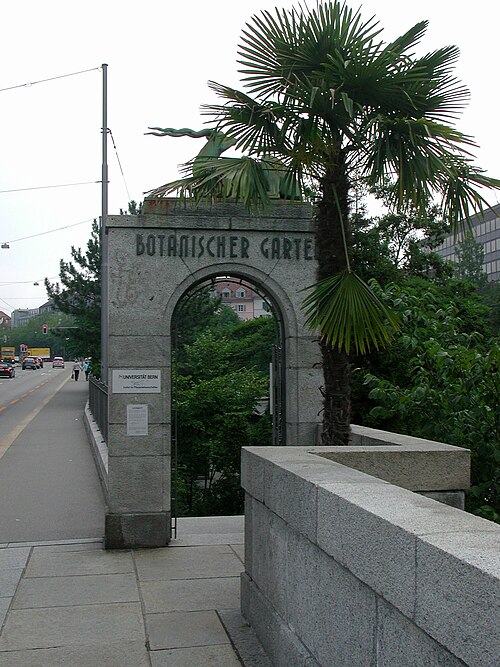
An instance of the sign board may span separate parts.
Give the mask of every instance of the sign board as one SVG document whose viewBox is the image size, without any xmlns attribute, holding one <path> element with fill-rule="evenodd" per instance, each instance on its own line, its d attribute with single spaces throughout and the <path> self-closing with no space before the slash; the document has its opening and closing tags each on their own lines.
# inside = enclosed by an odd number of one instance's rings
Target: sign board
<svg viewBox="0 0 500 667">
<path fill-rule="evenodd" d="M 161 371 L 153 369 L 114 369 L 112 372 L 112 393 L 141 393 L 145 394 L 152 393 L 161 393 Z"/>
<path fill-rule="evenodd" d="M 129 404 L 127 407 L 127 436 L 144 436 L 148 435 L 148 406 L 144 404 Z"/>
</svg>

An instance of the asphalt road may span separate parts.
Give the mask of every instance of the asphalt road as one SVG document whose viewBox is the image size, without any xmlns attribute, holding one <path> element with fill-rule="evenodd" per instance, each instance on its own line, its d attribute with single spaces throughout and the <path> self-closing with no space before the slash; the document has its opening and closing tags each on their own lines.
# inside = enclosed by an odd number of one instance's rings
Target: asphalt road
<svg viewBox="0 0 500 667">
<path fill-rule="evenodd" d="M 105 503 L 83 423 L 83 413 L 88 394 L 88 384 L 83 377 L 77 383 L 70 378 L 71 372 L 69 363 L 64 370 L 52 369 L 47 365 L 37 371 L 17 371 L 16 379 L 0 381 L 0 543 L 75 539 L 103 536 Z"/>
</svg>

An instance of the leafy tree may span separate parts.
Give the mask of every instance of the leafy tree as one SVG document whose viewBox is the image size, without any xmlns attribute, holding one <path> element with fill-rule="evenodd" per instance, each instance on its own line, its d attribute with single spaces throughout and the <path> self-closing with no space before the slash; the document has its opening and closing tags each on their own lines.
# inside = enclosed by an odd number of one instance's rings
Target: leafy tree
<svg viewBox="0 0 500 667">
<path fill-rule="evenodd" d="M 466 282 L 452 281 L 447 290 L 413 280 L 409 285 L 389 287 L 381 294 L 401 316 L 402 330 L 392 346 L 378 359 L 373 359 L 369 370 L 360 368 L 357 374 L 369 390 L 368 401 L 361 401 L 364 411 L 359 420 L 368 425 L 470 448 L 472 457 L 472 486 L 467 498 L 467 508 L 492 520 L 500 521 L 500 340 L 492 334 L 487 308 L 481 303 L 481 295 Z"/>
<path fill-rule="evenodd" d="M 71 251 L 72 261 L 67 262 L 60 260 L 60 283 L 52 283 L 45 278 L 45 286 L 49 296 L 60 311 L 73 316 L 74 327 L 64 331 L 69 339 L 68 343 L 75 356 L 86 356 L 92 358 L 93 373 L 100 374 L 101 288 L 101 249 L 98 223 L 94 219 L 91 235 L 85 252 L 72 246 Z"/>
<path fill-rule="evenodd" d="M 255 414 L 255 407 L 259 398 L 267 393 L 268 381 L 266 375 L 252 368 L 235 368 L 235 359 L 232 354 L 233 342 L 210 331 L 204 331 L 192 345 L 186 346 L 186 366 L 192 374 L 176 376 L 175 398 L 178 448 L 177 497 L 177 513 L 197 516 L 216 514 L 235 514 L 243 512 L 243 498 L 240 486 L 239 466 L 242 446 L 267 444 L 270 440 L 270 417 L 260 417 Z"/>
<path fill-rule="evenodd" d="M 18 355 L 20 351 L 20 345 L 24 344 L 30 347 L 46 347 L 50 348 L 52 356 L 65 356 L 72 355 L 73 351 L 68 341 L 66 341 L 66 332 L 70 330 L 74 325 L 74 321 L 72 317 L 56 311 L 45 313 L 29 320 L 26 324 L 6 331 L 6 340 L 2 344 L 14 346 Z M 47 324 L 47 334 L 43 334 L 42 328 L 43 324 Z"/>
<path fill-rule="evenodd" d="M 355 273 L 349 213 L 353 182 L 360 179 L 372 187 L 389 182 L 388 196 L 394 209 L 407 212 L 411 207 L 422 214 L 433 197 L 438 197 L 443 218 L 454 230 L 484 203 L 481 187 L 500 187 L 500 181 L 486 177 L 470 160 L 471 139 L 450 125 L 469 97 L 467 89 L 451 75 L 458 54 L 457 47 L 444 47 L 419 58 L 412 54 L 428 27 L 424 20 L 387 45 L 380 38 L 380 29 L 374 19 L 363 22 L 360 15 L 337 0 L 318 4 L 314 10 L 302 5 L 297 8 L 261 12 L 245 28 L 238 52 L 246 93 L 211 81 L 210 86 L 225 103 L 204 107 L 213 120 L 214 138 L 224 136 L 225 142 L 248 154 L 241 158 L 199 157 L 186 166 L 187 177 L 156 190 L 157 196 L 179 189 L 182 196 L 207 197 L 231 197 L 245 201 L 249 207 L 268 203 L 272 177 L 279 173 L 282 194 L 291 198 L 312 185 L 319 194 L 316 210 L 317 287 L 306 300 L 309 325 L 320 330 L 325 386 L 323 443 L 348 443 L 350 416 L 351 347 L 357 354 L 386 344 L 397 323 L 389 310 Z"/>
<path fill-rule="evenodd" d="M 469 281 L 477 287 L 484 288 L 487 283 L 487 275 L 484 270 L 483 266 L 484 262 L 484 250 L 482 244 L 478 242 L 472 234 L 465 234 L 463 239 L 457 243 L 456 247 L 457 261 L 455 272 L 458 277 Z"/>
</svg>

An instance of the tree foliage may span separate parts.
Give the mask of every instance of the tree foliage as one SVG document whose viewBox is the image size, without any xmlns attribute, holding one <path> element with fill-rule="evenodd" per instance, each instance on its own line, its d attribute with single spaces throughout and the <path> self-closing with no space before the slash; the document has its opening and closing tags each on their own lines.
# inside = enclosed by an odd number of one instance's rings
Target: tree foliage
<svg viewBox="0 0 500 667">
<path fill-rule="evenodd" d="M 259 318 L 250 322 L 238 322 L 226 317 L 223 309 L 216 312 L 215 319 L 205 320 L 204 330 L 198 331 L 193 342 L 184 345 L 180 352 L 181 363 L 176 364 L 174 379 L 174 402 L 176 418 L 177 464 L 177 479 L 175 483 L 178 514 L 183 515 L 237 514 L 243 512 L 243 495 L 240 486 L 240 466 L 241 446 L 271 445 L 271 422 L 269 414 L 258 415 L 255 409 L 259 399 L 268 395 L 268 368 L 271 356 L 271 342 L 275 341 L 276 332 L 273 318 Z M 189 302 L 188 309 L 196 304 Z"/>
<path fill-rule="evenodd" d="M 95 219 L 92 226 L 91 237 L 88 242 L 85 252 L 72 246 L 71 253 L 73 260 L 68 262 L 60 260 L 60 282 L 52 283 L 45 278 L 45 286 L 49 296 L 60 311 L 73 317 L 74 327 L 65 331 L 71 349 L 74 355 L 80 357 L 91 357 L 94 374 L 100 374 L 101 318 L 101 248 L 98 223 Z"/>
<path fill-rule="evenodd" d="M 392 346 L 381 355 L 370 360 L 358 369 L 357 374 L 369 393 L 358 392 L 360 421 L 368 425 L 470 448 L 472 456 L 472 487 L 467 496 L 467 508 L 492 520 L 500 521 L 500 339 L 493 334 L 488 308 L 482 302 L 481 294 L 468 283 L 454 280 L 445 287 L 432 285 L 425 281 L 408 281 L 399 286 L 388 286 L 381 294 L 401 316 L 402 330 Z"/>
</svg>

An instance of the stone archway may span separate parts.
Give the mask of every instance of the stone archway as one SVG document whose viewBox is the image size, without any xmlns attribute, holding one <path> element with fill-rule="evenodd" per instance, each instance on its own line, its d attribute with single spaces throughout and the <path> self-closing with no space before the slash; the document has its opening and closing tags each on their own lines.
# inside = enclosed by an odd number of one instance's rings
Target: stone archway
<svg viewBox="0 0 500 667">
<path fill-rule="evenodd" d="M 301 291 L 315 281 L 314 240 L 310 206 L 278 202 L 263 214 L 252 216 L 243 206 L 233 203 L 216 204 L 210 207 L 196 207 L 171 198 L 145 199 L 144 214 L 137 216 L 109 216 L 106 221 L 108 240 L 108 457 L 109 508 L 106 518 L 106 547 L 165 546 L 170 538 L 171 508 L 170 502 L 171 374 L 171 323 L 176 304 L 191 287 L 215 275 L 237 275 L 264 289 L 281 315 L 284 337 L 286 400 L 286 445 L 316 445 L 320 418 L 322 374 L 318 344 L 305 326 L 301 304 L 304 296 Z"/>
</svg>

